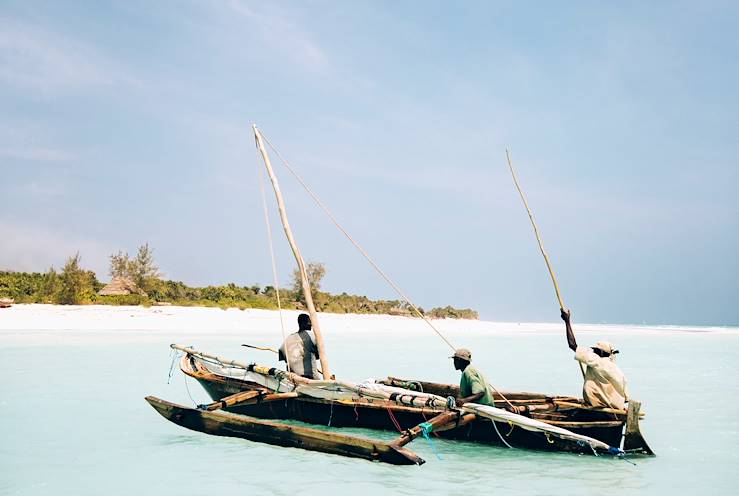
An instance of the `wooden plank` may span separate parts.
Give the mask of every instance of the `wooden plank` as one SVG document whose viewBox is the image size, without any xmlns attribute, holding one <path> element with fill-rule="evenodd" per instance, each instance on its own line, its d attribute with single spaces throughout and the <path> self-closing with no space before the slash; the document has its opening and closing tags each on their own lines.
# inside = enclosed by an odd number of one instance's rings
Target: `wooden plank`
<svg viewBox="0 0 739 496">
<path fill-rule="evenodd" d="M 197 406 L 200 410 L 211 411 L 241 405 L 251 404 L 263 402 L 277 401 L 296 398 L 299 393 L 293 392 L 266 394 L 261 391 L 256 391 L 248 390 L 236 393 L 209 404 Z"/>
<path fill-rule="evenodd" d="M 243 391 L 225 397 L 221 399 L 208 404 L 198 405 L 198 409 L 206 411 L 213 411 L 219 409 L 223 409 L 237 404 L 244 403 L 251 399 L 259 397 L 262 393 L 259 391 Z"/>
<path fill-rule="evenodd" d="M 399 465 L 420 465 L 426 462 L 414 453 L 404 448 L 395 446 L 383 441 L 369 439 L 299 426 L 276 423 L 220 411 L 204 411 L 186 407 L 165 401 L 149 395 L 145 400 L 164 417 L 174 423 L 192 430 L 214 435 L 236 437 L 278 446 L 292 447 Z"/>
<path fill-rule="evenodd" d="M 625 416 L 627 414 L 626 410 L 615 409 L 611 408 L 603 407 L 598 407 L 586 405 L 579 403 L 574 403 L 566 401 L 558 400 L 554 400 L 554 403 L 558 406 L 560 410 L 569 409 L 578 409 L 592 411 L 597 412 L 608 413 Z"/>
<path fill-rule="evenodd" d="M 624 437 L 623 450 L 627 452 L 635 452 L 647 455 L 654 456 L 654 453 L 648 445 L 640 432 L 639 418 L 641 403 L 637 401 L 630 400 L 628 404 L 628 412 Z"/>
</svg>

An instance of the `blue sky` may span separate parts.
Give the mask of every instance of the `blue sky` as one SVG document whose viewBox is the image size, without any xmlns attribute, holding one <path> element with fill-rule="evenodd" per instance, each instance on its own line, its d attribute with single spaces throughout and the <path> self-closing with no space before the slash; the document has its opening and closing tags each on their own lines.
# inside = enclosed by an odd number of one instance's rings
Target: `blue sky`
<svg viewBox="0 0 739 496">
<path fill-rule="evenodd" d="M 509 148 L 576 322 L 739 324 L 739 153 L 739 35 L 739 9 L 731 2 L 569 2 L 565 4 L 509 2 L 233 2 L 69 2 L 5 1 L 0 7 L 0 268 L 43 271 L 79 250 L 85 264 L 105 279 L 108 254 L 149 241 L 166 276 L 192 284 L 236 282 L 270 284 L 271 273 L 257 180 L 257 158 L 249 126 L 255 121 L 377 261 L 420 306 L 450 305 L 475 307 L 486 320 L 556 321 L 559 310 L 531 229 L 505 165 L 505 147 Z M 394 294 L 331 225 L 284 169 L 277 167 L 291 220 L 306 260 L 322 261 L 328 269 L 323 289 L 394 299 Z M 293 265 L 286 242 L 278 236 L 278 262 L 283 284 Z"/>
</svg>

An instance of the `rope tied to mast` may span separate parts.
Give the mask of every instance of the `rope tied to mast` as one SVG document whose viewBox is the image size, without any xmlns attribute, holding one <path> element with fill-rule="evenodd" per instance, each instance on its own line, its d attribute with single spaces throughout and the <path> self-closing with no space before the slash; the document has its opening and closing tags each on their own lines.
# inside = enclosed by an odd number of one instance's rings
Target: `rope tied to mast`
<svg viewBox="0 0 739 496">
<path fill-rule="evenodd" d="M 362 255 L 378 274 L 390 285 L 406 304 L 408 304 L 415 314 L 420 318 L 454 351 L 457 350 L 451 343 L 410 300 L 400 288 L 375 262 L 364 249 L 346 230 L 337 220 L 328 208 L 305 182 L 302 178 L 293 168 L 264 134 L 260 129 L 261 136 L 281 161 L 285 167 L 295 178 L 314 201 L 324 212 L 337 229 L 343 234 Z"/>
</svg>

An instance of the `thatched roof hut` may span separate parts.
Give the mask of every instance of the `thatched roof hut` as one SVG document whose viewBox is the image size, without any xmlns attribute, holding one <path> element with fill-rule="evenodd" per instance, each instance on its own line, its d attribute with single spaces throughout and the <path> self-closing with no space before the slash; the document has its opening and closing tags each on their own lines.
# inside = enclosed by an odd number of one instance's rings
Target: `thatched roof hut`
<svg viewBox="0 0 739 496">
<path fill-rule="evenodd" d="M 393 307 L 395 308 L 392 308 L 388 311 L 389 315 L 396 316 L 409 316 L 407 317 L 413 316 L 412 312 L 407 308 L 397 307 Z"/>
<path fill-rule="evenodd" d="M 98 292 L 99 295 L 104 296 L 128 295 L 131 294 L 145 294 L 131 279 L 124 277 L 116 276 L 105 286 Z"/>
</svg>

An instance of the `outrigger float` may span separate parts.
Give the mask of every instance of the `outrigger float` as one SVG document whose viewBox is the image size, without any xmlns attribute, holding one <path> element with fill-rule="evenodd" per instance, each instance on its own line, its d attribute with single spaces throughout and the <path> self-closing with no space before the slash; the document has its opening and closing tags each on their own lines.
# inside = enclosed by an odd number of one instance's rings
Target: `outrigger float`
<svg viewBox="0 0 739 496">
<path fill-rule="evenodd" d="M 152 396 L 145 398 L 163 417 L 183 427 L 208 434 L 235 437 L 279 446 L 292 447 L 399 465 L 420 465 L 426 461 L 405 447 L 416 438 L 437 435 L 441 437 L 506 447 L 600 455 L 653 454 L 640 432 L 641 404 L 630 399 L 627 410 L 590 407 L 577 397 L 495 390 L 495 404 L 507 405 L 518 414 L 506 409 L 471 403 L 458 407 L 454 399 L 459 396 L 458 386 L 391 377 L 382 381 L 355 383 L 336 379 L 330 374 L 317 314 L 314 307 L 304 263 L 291 232 L 280 191 L 258 129 L 254 126 L 255 138 L 274 188 L 283 225 L 300 271 L 306 302 L 319 350 L 323 380 L 309 379 L 285 370 L 231 360 L 177 344 L 170 346 L 183 354 L 179 365 L 183 373 L 197 380 L 214 401 L 194 408 L 175 404 Z M 337 433 L 335 428 L 352 427 L 399 431 L 396 440 L 384 441 Z M 449 346 L 453 347 L 351 238 L 353 243 L 420 317 L 424 319 Z M 277 422 L 288 419 L 327 427 L 320 429 Z M 309 189 L 311 195 L 336 223 L 337 222 Z"/>
</svg>

